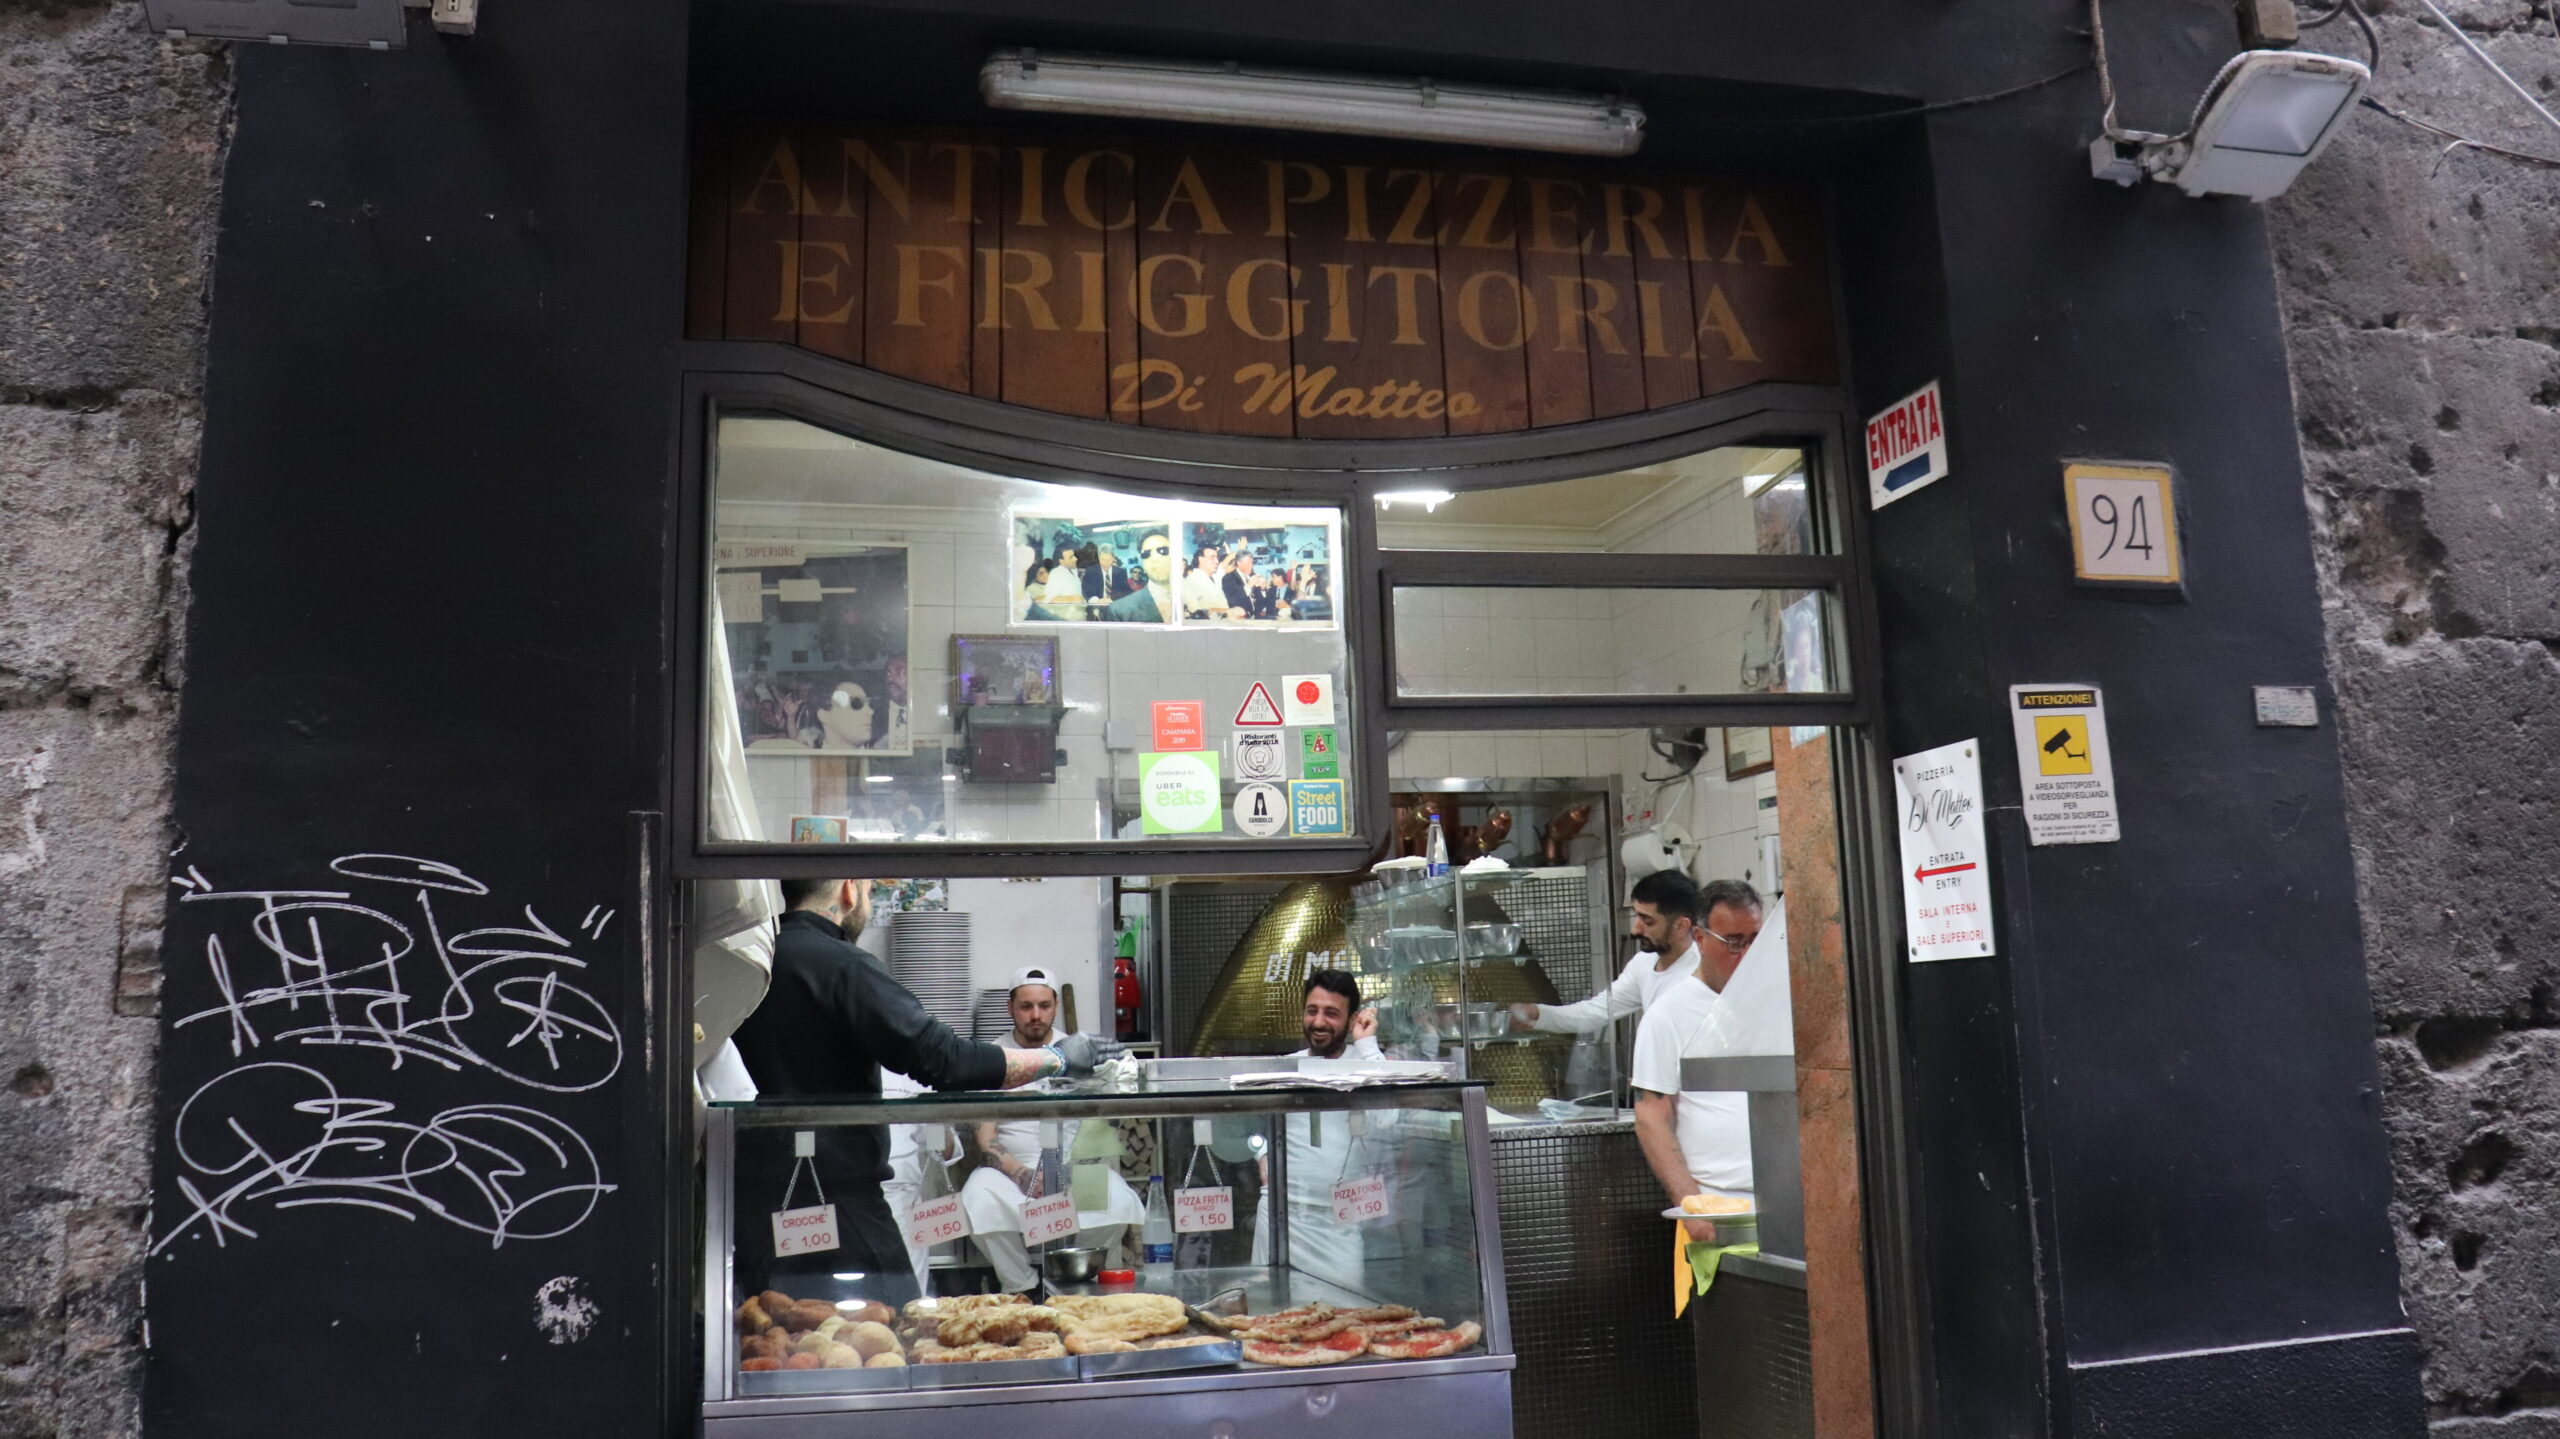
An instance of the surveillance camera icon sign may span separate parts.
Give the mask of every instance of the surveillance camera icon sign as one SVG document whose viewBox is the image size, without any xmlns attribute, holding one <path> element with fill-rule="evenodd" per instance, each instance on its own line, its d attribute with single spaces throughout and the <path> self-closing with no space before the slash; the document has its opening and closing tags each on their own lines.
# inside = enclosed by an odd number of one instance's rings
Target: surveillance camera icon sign
<svg viewBox="0 0 2560 1439">
<path fill-rule="evenodd" d="M 2085 715 L 2036 716 L 2035 725 L 2039 773 L 2043 775 L 2084 775 L 2094 773 L 2088 746 L 2088 729 Z"/>
</svg>

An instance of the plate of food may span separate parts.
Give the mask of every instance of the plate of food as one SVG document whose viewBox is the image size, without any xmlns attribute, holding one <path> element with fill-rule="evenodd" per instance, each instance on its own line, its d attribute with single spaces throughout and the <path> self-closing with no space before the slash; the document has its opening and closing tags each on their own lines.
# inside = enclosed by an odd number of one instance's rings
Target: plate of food
<svg viewBox="0 0 2560 1439">
<path fill-rule="evenodd" d="M 1673 1219 L 1703 1218 L 1713 1221 L 1749 1221 L 1757 1219 L 1756 1200 L 1747 1197 L 1704 1194 L 1687 1196 L 1679 1205 L 1662 1211 L 1664 1218 Z"/>
</svg>

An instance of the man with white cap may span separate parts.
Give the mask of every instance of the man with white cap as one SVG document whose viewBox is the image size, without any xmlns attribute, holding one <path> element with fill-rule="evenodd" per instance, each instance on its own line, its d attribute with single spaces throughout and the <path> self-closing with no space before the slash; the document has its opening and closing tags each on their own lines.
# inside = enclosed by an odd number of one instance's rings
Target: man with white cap
<svg viewBox="0 0 2560 1439">
<path fill-rule="evenodd" d="M 976 1124 L 975 1139 L 987 1162 L 970 1174 L 961 1193 L 976 1245 L 995 1270 L 1001 1290 L 1025 1293 L 1039 1277 L 1021 1232 L 1023 1203 L 1041 1187 L 1040 1161 L 1044 1143 L 1058 1151 L 1058 1176 L 1070 1176 L 1079 1123 L 1025 1119 Z M 1057 983 L 1050 969 L 1036 965 L 1017 971 L 1007 998 L 1013 1029 L 1007 1045 L 1043 1050 L 1056 1044 Z M 1117 1171 L 1103 1165 L 1103 1207 L 1079 1212 L 1078 1246 L 1107 1246 L 1117 1240 L 1126 1226 L 1143 1222 L 1145 1205 Z"/>
</svg>

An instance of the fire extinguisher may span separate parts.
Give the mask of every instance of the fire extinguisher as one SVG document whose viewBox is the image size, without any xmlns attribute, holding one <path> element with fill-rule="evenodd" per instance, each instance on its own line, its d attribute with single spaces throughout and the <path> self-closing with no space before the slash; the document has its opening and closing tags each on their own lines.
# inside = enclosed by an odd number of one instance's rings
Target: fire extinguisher
<svg viewBox="0 0 2560 1439">
<path fill-rule="evenodd" d="M 1138 1038 L 1139 1014 L 1142 1002 L 1141 989 L 1135 966 L 1136 930 L 1124 930 L 1119 938 L 1118 951 L 1113 963 L 1115 1019 L 1115 1038 L 1123 1042 Z"/>
</svg>

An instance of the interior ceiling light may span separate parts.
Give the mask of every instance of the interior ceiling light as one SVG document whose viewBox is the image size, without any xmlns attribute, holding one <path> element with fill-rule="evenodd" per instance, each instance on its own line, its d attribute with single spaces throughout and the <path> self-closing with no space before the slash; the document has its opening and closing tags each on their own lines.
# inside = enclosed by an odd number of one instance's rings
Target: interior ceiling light
<svg viewBox="0 0 2560 1439">
<path fill-rule="evenodd" d="M 1417 489 L 1379 492 L 1376 496 L 1376 503 L 1383 509 L 1400 503 L 1420 505 L 1427 513 L 1435 512 L 1439 505 L 1455 499 L 1454 491 Z"/>
<path fill-rule="evenodd" d="M 1625 98 L 1447 84 L 1424 78 L 1412 79 L 1224 64 L 1007 49 L 993 52 L 980 69 L 980 93 L 991 107 L 1072 114 L 1266 127 L 1619 157 L 1639 149 L 1645 116 L 1641 108 Z"/>
<path fill-rule="evenodd" d="M 2262 201 L 2281 195 L 2332 139 L 2372 77 L 2365 63 L 2324 54 L 2270 49 L 2244 51 L 2226 64 L 2207 89 L 2185 134 L 2174 136 L 2119 128 L 2114 121 L 2113 87 L 2107 76 L 2103 25 L 2095 24 L 2099 67 L 2107 99 L 2101 135 L 2090 148 L 2094 176 L 2128 186 L 2145 177 L 2178 184 L 2188 195 L 2227 194 Z"/>
</svg>

